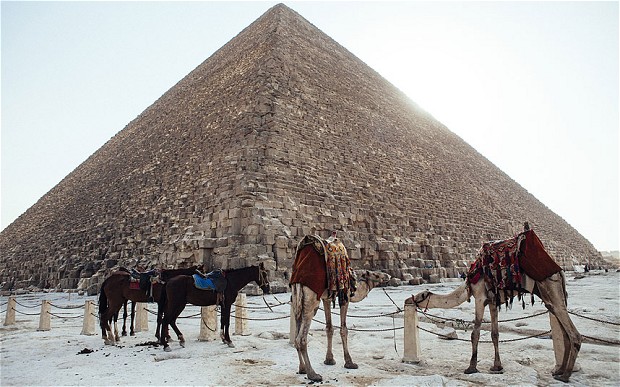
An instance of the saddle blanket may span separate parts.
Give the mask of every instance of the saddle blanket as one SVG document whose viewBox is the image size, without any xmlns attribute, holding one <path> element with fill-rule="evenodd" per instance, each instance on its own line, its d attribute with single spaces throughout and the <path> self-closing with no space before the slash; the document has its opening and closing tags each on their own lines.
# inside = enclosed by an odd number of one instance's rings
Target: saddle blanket
<svg viewBox="0 0 620 387">
<path fill-rule="evenodd" d="M 140 290 L 140 280 L 138 279 L 131 278 L 130 281 L 129 286 L 131 290 Z"/>
<path fill-rule="evenodd" d="M 209 278 L 204 278 L 197 274 L 194 274 L 193 276 L 195 287 L 202 290 L 215 290 L 215 285 L 211 279 Z"/>
<path fill-rule="evenodd" d="M 206 275 L 206 278 L 198 274 L 194 274 L 193 276 L 195 287 L 201 290 L 214 290 L 217 292 L 224 292 L 227 286 L 227 281 L 225 277 L 225 273 L 221 270 L 214 270 Z"/>
<path fill-rule="evenodd" d="M 515 291 L 519 297 L 525 290 L 523 273 L 537 281 L 543 280 L 560 271 L 561 267 L 549 256 L 541 242 L 532 229 L 519 234 L 512 238 L 505 240 L 484 243 L 479 252 L 476 261 L 473 262 L 467 275 L 467 282 L 474 285 L 483 277 L 487 290 L 493 294 L 499 306 L 500 292 L 502 290 L 506 303 L 511 302 Z"/>
<path fill-rule="evenodd" d="M 328 244 L 319 237 L 307 235 L 298 245 L 289 284 L 300 283 L 308 287 L 316 293 L 318 300 L 326 289 L 330 299 L 338 297 L 340 305 L 349 300 L 349 294 L 354 288 L 355 279 L 347 252 L 343 243 L 338 238 Z"/>
</svg>

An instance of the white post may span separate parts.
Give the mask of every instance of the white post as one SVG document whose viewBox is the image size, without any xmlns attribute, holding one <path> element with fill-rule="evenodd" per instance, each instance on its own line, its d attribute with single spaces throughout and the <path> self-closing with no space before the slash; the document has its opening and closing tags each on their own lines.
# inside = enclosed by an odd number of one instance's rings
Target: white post
<svg viewBox="0 0 620 387">
<path fill-rule="evenodd" d="M 296 331 L 297 331 L 296 326 L 296 322 L 294 314 L 292 302 L 291 303 L 290 313 L 289 334 L 289 344 L 293 346 L 295 346 Z"/>
<path fill-rule="evenodd" d="M 218 329 L 217 318 L 216 305 L 208 306 L 201 307 L 201 313 L 200 332 L 198 340 L 201 341 L 207 341 L 216 340 L 218 337 Z"/>
<path fill-rule="evenodd" d="M 83 328 L 81 334 L 84 335 L 95 335 L 95 319 L 93 314 L 94 306 L 94 302 L 91 300 L 86 300 L 85 303 L 84 311 Z"/>
<path fill-rule="evenodd" d="M 137 302 L 136 305 L 136 309 L 135 332 L 144 332 L 148 331 L 148 313 L 145 306 L 145 303 Z"/>
<path fill-rule="evenodd" d="M 15 296 L 9 296 L 7 306 L 4 325 L 6 326 L 15 324 L 15 319 L 16 301 Z"/>
<path fill-rule="evenodd" d="M 51 316 L 50 314 L 51 306 L 48 300 L 42 300 L 39 326 L 37 330 L 40 331 L 46 331 L 51 329 Z"/>
<path fill-rule="evenodd" d="M 239 293 L 236 300 L 235 305 L 235 335 L 250 335 L 248 327 L 247 318 L 248 314 L 246 306 L 247 306 L 247 297 L 245 293 Z"/>
<path fill-rule="evenodd" d="M 420 360 L 420 351 L 418 323 L 418 318 L 416 306 L 412 303 L 405 302 L 404 308 L 405 312 L 404 321 L 404 355 L 402 361 L 408 363 L 418 363 Z"/>
</svg>

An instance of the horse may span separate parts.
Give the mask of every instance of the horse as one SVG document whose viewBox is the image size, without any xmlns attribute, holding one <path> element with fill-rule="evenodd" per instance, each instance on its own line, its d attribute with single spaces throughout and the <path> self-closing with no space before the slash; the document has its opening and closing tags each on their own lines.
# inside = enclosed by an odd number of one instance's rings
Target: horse
<svg viewBox="0 0 620 387">
<path fill-rule="evenodd" d="M 173 278 L 166 283 L 165 288 L 166 299 L 160 341 L 166 352 L 172 351 L 168 345 L 169 327 L 170 325 L 177 335 L 181 347 L 185 347 L 185 339 L 176 324 L 176 320 L 188 303 L 198 306 L 221 305 L 221 329 L 220 336 L 223 342 L 230 347 L 234 347 L 229 335 L 230 314 L 231 306 L 235 301 L 240 290 L 250 282 L 256 282 L 265 294 L 269 292 L 268 274 L 261 262 L 258 266 L 252 266 L 244 268 L 224 270 L 224 274 L 227 284 L 222 297 L 219 297 L 215 290 L 202 290 L 195 287 L 193 276 L 181 275 Z"/>
<path fill-rule="evenodd" d="M 148 295 L 143 289 L 130 289 L 131 275 L 127 270 L 122 268 L 118 271 L 111 273 L 101 286 L 99 298 L 99 315 L 102 334 L 105 344 L 113 345 L 120 340 L 116 324 L 120 310 L 128 301 L 137 302 L 148 302 Z M 168 280 L 176 275 L 200 273 L 195 265 L 194 267 L 184 269 L 164 270 L 159 274 L 159 281 L 153 283 L 152 290 L 152 296 L 154 300 L 158 302 L 158 328 L 156 334 L 157 339 L 160 328 L 164 300 L 161 296 L 164 281 Z M 133 323 L 134 309 L 132 306 L 132 320 L 130 329 L 133 333 Z M 114 320 L 114 335 L 113 333 L 110 324 Z"/>
</svg>

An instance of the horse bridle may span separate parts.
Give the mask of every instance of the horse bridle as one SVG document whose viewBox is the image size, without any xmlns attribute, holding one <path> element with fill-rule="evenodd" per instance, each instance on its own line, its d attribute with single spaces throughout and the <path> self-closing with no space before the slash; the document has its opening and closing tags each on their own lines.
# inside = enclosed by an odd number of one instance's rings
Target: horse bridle
<svg viewBox="0 0 620 387">
<path fill-rule="evenodd" d="M 267 270 L 262 267 L 262 266 L 263 265 L 259 266 L 259 278 L 260 284 L 259 282 L 259 287 L 263 287 L 264 286 L 269 285 L 268 274 Z"/>
</svg>

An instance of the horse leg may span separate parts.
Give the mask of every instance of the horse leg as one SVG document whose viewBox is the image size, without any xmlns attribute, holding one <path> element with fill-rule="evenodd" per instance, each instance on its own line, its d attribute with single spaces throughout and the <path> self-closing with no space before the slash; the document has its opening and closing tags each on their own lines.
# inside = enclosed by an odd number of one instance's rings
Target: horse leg
<svg viewBox="0 0 620 387">
<path fill-rule="evenodd" d="M 346 317 L 348 309 L 348 302 L 340 307 L 340 318 L 341 324 L 340 333 L 343 346 L 344 357 L 345 361 L 345 368 L 350 369 L 357 369 L 358 365 L 352 361 L 348 348 L 348 329 L 346 323 Z"/>
<path fill-rule="evenodd" d="M 223 342 L 230 347 L 235 347 L 231 340 L 229 334 L 230 318 L 230 314 L 231 304 L 226 303 L 222 305 L 221 316 L 221 327 L 220 336 Z"/>
<path fill-rule="evenodd" d="M 498 308 L 494 307 L 492 304 L 489 308 L 491 320 L 491 336 L 494 347 L 495 354 L 494 363 L 490 370 L 491 372 L 496 373 L 502 373 L 503 368 L 501 362 L 499 352 L 499 338 L 498 315 Z"/>
<path fill-rule="evenodd" d="M 122 332 L 122 336 L 127 336 L 126 324 L 127 316 L 128 316 L 127 311 L 127 301 L 126 299 L 123 305 L 123 323 Z"/>
<path fill-rule="evenodd" d="M 323 303 L 325 315 L 326 332 L 327 340 L 327 348 L 326 357 L 323 364 L 330 365 L 335 365 L 336 363 L 333 354 L 332 350 L 333 334 L 334 330 L 332 322 L 331 313 L 331 307 L 329 299 L 323 299 Z"/>
<path fill-rule="evenodd" d="M 131 303 L 131 311 L 130 330 L 130 336 L 135 336 L 134 326 L 135 310 L 136 303 L 137 302 L 133 301 Z"/>
<path fill-rule="evenodd" d="M 472 331 L 471 337 L 472 349 L 472 353 L 469 367 L 463 372 L 466 374 L 476 373 L 480 371 L 477 370 L 477 360 L 478 344 L 480 335 L 480 331 L 485 307 L 484 303 L 479 301 L 476 298 L 475 307 L 475 312 L 474 327 Z M 490 305 L 490 308 L 496 307 L 494 305 Z"/>
<path fill-rule="evenodd" d="M 120 311 L 120 307 L 119 310 L 114 316 L 114 337 L 116 342 L 120 342 L 120 337 L 118 327 L 118 318 Z"/>
</svg>

